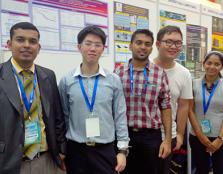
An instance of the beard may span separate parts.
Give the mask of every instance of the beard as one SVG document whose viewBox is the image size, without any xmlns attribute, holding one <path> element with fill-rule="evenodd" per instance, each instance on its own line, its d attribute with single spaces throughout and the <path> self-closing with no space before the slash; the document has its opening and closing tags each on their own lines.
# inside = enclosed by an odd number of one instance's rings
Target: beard
<svg viewBox="0 0 223 174">
<path fill-rule="evenodd" d="M 136 54 L 133 54 L 133 57 L 135 60 L 144 62 L 144 61 L 149 59 L 149 55 L 145 55 L 141 56 Z"/>
</svg>

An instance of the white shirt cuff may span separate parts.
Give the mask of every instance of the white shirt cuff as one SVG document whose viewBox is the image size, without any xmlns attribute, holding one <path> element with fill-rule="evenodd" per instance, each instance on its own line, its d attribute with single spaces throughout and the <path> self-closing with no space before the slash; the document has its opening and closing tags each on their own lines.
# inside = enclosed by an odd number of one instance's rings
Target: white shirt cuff
<svg viewBox="0 0 223 174">
<path fill-rule="evenodd" d="M 118 141 L 117 146 L 119 150 L 122 149 L 128 149 L 129 145 L 128 147 L 129 141 Z"/>
</svg>

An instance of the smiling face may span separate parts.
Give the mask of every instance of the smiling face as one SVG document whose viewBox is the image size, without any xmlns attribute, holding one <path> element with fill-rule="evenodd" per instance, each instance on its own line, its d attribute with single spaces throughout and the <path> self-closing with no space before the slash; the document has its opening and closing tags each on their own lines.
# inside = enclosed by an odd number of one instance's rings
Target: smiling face
<svg viewBox="0 0 223 174">
<path fill-rule="evenodd" d="M 172 60 L 176 59 L 180 52 L 182 47 L 182 37 L 180 33 L 176 32 L 171 32 L 173 33 L 166 33 L 161 40 L 156 42 L 156 45 L 159 53 L 159 57 L 163 59 L 163 60 L 170 61 L 174 61 Z"/>
<path fill-rule="evenodd" d="M 146 35 L 147 34 L 137 34 L 134 39 L 130 45 L 130 50 L 132 51 L 133 59 L 140 61 L 144 61 L 147 60 L 152 51 L 152 46 L 153 42 L 151 37 Z"/>
<path fill-rule="evenodd" d="M 12 56 L 19 65 L 23 67 L 28 67 L 32 65 L 39 52 L 40 48 L 39 39 L 39 35 L 37 31 L 29 29 L 19 29 L 21 28 L 14 30 L 14 35 L 13 33 L 12 39 L 7 42 L 9 50 L 12 52 Z"/>
<path fill-rule="evenodd" d="M 83 63 L 90 64 L 98 64 L 99 59 L 101 56 L 104 50 L 104 46 L 102 42 L 102 40 L 99 36 L 92 34 L 88 34 L 84 39 L 82 43 L 78 45 L 78 48 L 81 54 L 82 54 L 83 62 Z"/>
<path fill-rule="evenodd" d="M 210 77 L 214 77 L 213 78 L 218 76 L 223 67 L 222 63 L 219 56 L 215 54 L 213 54 L 211 55 L 207 58 L 203 64 L 205 71 L 205 75 Z"/>
</svg>

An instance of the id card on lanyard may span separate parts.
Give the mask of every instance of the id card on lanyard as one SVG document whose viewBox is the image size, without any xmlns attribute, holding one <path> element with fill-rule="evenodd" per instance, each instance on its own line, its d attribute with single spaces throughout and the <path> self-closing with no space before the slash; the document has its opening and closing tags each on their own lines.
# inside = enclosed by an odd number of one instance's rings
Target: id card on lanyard
<svg viewBox="0 0 223 174">
<path fill-rule="evenodd" d="M 26 145 L 37 144 L 41 142 L 41 132 L 39 122 L 35 121 L 29 122 L 31 121 L 27 121 L 25 124 L 25 147 Z"/>
<path fill-rule="evenodd" d="M 86 131 L 86 137 L 88 138 L 100 136 L 100 123 L 99 116 L 95 115 L 93 112 L 96 96 L 98 84 L 99 79 L 99 75 L 97 75 L 95 79 L 93 91 L 91 103 L 90 102 L 84 87 L 82 78 L 79 74 L 78 79 L 79 77 L 79 82 L 83 96 L 84 96 L 85 102 L 87 106 L 90 113 L 89 114 L 88 119 L 87 117 L 85 121 Z"/>
<path fill-rule="evenodd" d="M 29 120 L 25 121 L 25 145 L 36 144 L 41 142 L 41 135 L 40 126 L 38 121 L 35 121 L 31 120 L 31 112 L 30 114 L 31 106 L 32 106 L 35 94 L 35 89 L 37 84 L 37 80 L 36 73 L 34 73 L 34 77 L 33 88 L 30 94 L 29 99 L 27 98 L 25 89 L 23 85 L 22 80 L 21 80 L 16 72 L 15 68 L 12 65 L 12 69 L 15 76 L 18 82 L 18 85 L 21 92 L 21 97 L 23 102 L 25 106 L 26 112 L 27 110 Z"/>
<path fill-rule="evenodd" d="M 212 128 L 212 124 L 210 120 L 206 118 L 205 117 L 206 114 L 210 105 L 212 98 L 215 92 L 219 82 L 219 80 L 217 81 L 212 90 L 208 98 L 208 100 L 206 103 L 205 87 L 204 80 L 202 80 L 202 99 L 204 118 L 200 121 L 200 125 L 203 133 L 207 135 L 211 133 Z"/>
</svg>

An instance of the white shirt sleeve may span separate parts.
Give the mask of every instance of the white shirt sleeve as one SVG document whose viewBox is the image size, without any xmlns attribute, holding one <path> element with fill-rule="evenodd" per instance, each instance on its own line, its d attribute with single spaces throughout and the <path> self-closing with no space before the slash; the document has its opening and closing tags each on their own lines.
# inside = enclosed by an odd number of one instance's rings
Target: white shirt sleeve
<svg viewBox="0 0 223 174">
<path fill-rule="evenodd" d="M 184 79 L 181 93 L 180 98 L 183 99 L 193 99 L 192 84 L 192 80 L 191 75 L 189 71 L 185 71 Z"/>
</svg>

